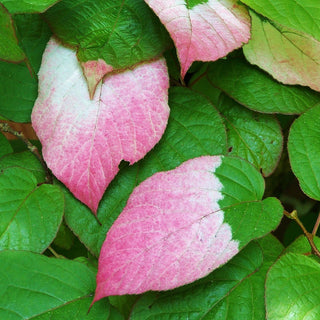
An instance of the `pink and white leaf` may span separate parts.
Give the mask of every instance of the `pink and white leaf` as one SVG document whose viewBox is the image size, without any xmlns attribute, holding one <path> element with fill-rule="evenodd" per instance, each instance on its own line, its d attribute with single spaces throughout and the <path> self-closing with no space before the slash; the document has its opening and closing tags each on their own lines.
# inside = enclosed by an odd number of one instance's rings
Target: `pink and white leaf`
<svg viewBox="0 0 320 320">
<path fill-rule="evenodd" d="M 230 52 L 240 47 L 250 39 L 250 18 L 246 9 L 235 0 L 212 0 L 196 5 L 189 10 L 185 0 L 144 0 L 153 10 L 167 29 L 176 46 L 178 56 L 181 66 L 181 76 L 184 77 L 191 64 L 195 61 L 214 61 L 225 56 Z"/>
<path fill-rule="evenodd" d="M 224 197 L 221 193 L 222 185 L 214 174 L 215 170 L 221 163 L 221 156 L 205 156 L 187 161 L 175 169 L 170 171 L 157 173 L 143 182 L 135 188 L 128 201 L 126 206 L 109 231 L 100 254 L 97 278 L 97 286 L 94 301 L 110 295 L 137 294 L 151 290 L 168 290 L 194 281 L 205 276 L 237 254 L 239 250 L 239 242 L 232 239 L 231 226 L 224 222 L 224 213 L 220 208 L 218 202 Z"/>
<path fill-rule="evenodd" d="M 119 163 L 123 160 L 133 163 L 144 157 L 147 152 L 151 150 L 161 137 L 165 129 L 169 115 L 168 98 L 168 88 L 169 84 L 166 64 L 163 58 L 147 63 L 142 64 L 133 69 L 120 73 L 108 75 L 103 82 L 99 84 L 92 101 L 89 96 L 87 84 L 80 65 L 77 60 L 76 53 L 72 50 L 63 46 L 52 38 L 48 44 L 43 56 L 42 65 L 39 74 L 39 94 L 32 113 L 32 124 L 41 142 L 44 159 L 56 177 L 64 183 L 78 199 L 85 203 L 93 212 L 97 211 L 99 202 L 106 188 L 117 173 Z"/>
</svg>

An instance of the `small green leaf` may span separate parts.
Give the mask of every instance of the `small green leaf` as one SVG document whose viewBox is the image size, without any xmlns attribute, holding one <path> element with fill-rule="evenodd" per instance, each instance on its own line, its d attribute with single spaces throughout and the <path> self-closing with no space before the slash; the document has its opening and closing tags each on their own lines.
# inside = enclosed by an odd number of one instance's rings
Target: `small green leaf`
<svg viewBox="0 0 320 320">
<path fill-rule="evenodd" d="M 310 0 L 288 1 L 289 0 L 277 0 L 277 2 L 270 0 L 240 0 L 244 3 L 257 12 L 270 19 L 285 26 L 310 34 L 315 38 L 320 41 L 320 4 L 318 1 Z"/>
<path fill-rule="evenodd" d="M 124 207 L 128 198 L 134 187 L 142 181 L 156 172 L 173 169 L 185 161 L 203 155 L 211 155 L 224 154 L 226 150 L 226 135 L 222 120 L 218 112 L 206 98 L 185 88 L 173 88 L 169 94 L 170 116 L 166 130 L 162 138 L 152 151 L 148 153 L 146 157 L 134 166 L 123 168 L 107 189 L 100 203 L 97 215 L 101 225 L 92 214 L 89 209 L 78 201 L 64 188 L 66 200 L 65 218 L 68 225 L 92 253 L 98 256 L 107 232 Z"/>
<path fill-rule="evenodd" d="M 15 167 L 0 170 L 0 250 L 8 249 L 21 250 L 27 250 L 35 252 L 42 252 L 48 247 L 56 235 L 62 219 L 64 207 L 64 202 L 63 195 L 58 187 L 50 185 L 45 185 L 37 186 L 37 182 L 35 177 L 30 171 Z"/>
<path fill-rule="evenodd" d="M 43 167 L 38 159 L 29 151 L 24 151 L 26 152 L 16 153 L 11 153 L 4 156 L 0 158 L 0 170 L 6 169 L 12 167 L 19 167 L 23 169 L 26 169 L 31 172 L 36 177 L 37 181 L 37 183 L 41 183 L 45 182 L 45 172 Z"/>
<path fill-rule="evenodd" d="M 246 107 L 255 111 L 266 113 L 298 114 L 303 112 L 320 102 L 320 95 L 308 88 L 297 86 L 286 86 L 276 81 L 270 76 L 261 70 L 249 64 L 242 59 L 236 58 L 231 58 L 224 60 L 219 60 L 216 62 L 207 64 L 205 68 L 193 76 L 190 82 L 193 90 L 204 93 L 208 97 L 214 88 L 218 88 L 224 92 L 236 101 Z"/>
<path fill-rule="evenodd" d="M 320 119 L 320 104 L 301 115 L 293 124 L 290 130 L 288 141 L 288 147 L 289 157 L 292 169 L 299 181 L 301 189 L 310 197 L 320 201 L 320 141 L 318 138 L 320 134 L 320 124 L 318 120 Z"/>
<path fill-rule="evenodd" d="M 6 118 L 18 122 L 31 122 L 30 117 L 33 106 L 38 94 L 38 84 L 37 75 L 41 62 L 43 51 L 50 36 L 50 32 L 48 27 L 43 21 L 39 15 L 16 15 L 15 20 L 17 27 L 17 34 L 19 39 L 19 43 L 26 53 L 28 58 L 29 68 L 24 62 L 19 64 L 8 63 L 0 61 L 0 95 L 3 99 L 0 99 L 0 114 Z"/>
<path fill-rule="evenodd" d="M 10 144 L 6 138 L 1 132 L 0 135 L 0 157 L 1 157 L 12 152 L 13 152 L 13 150 Z"/>
<path fill-rule="evenodd" d="M 11 62 L 18 62 L 22 61 L 26 59 L 26 57 L 22 49 L 19 47 L 13 22 L 11 16 L 3 5 L 4 4 L 0 3 L 0 59 Z"/>
<path fill-rule="evenodd" d="M 320 299 L 320 293 L 319 289 L 320 283 L 320 264 L 311 258 L 302 254 L 288 253 L 281 257 L 271 268 L 268 273 L 266 283 L 266 300 L 267 320 L 292 319 L 292 320 L 309 319 L 318 319 L 320 315 L 319 303 Z"/>
<path fill-rule="evenodd" d="M 2 4 L 6 7 L 11 14 L 24 13 L 41 13 L 43 12 L 53 5 L 62 0 L 18 0 L 20 1 L 14 0 L 15 1 L 9 0 L 1 0 Z"/>
<path fill-rule="evenodd" d="M 65 320 L 74 319 L 103 320 L 107 319 L 112 320 L 119 320 L 123 319 L 115 309 L 111 307 L 106 299 L 101 301 L 93 306 L 89 314 L 88 313 L 89 307 L 92 300 L 91 296 L 95 287 L 95 274 L 87 267 L 82 263 L 66 260 L 62 260 L 51 258 L 28 252 L 10 251 L 2 251 L 0 254 L 0 318 L 8 320 L 22 320 L 27 319 L 50 320 Z"/>
<path fill-rule="evenodd" d="M 166 31 L 152 11 L 143 0 L 90 0 L 80 1 L 73 0 L 69 1 L 62 1 L 48 10 L 45 14 L 46 19 L 49 23 L 55 35 L 65 43 L 78 47 L 78 57 L 81 62 L 103 59 L 109 65 L 115 69 L 124 68 L 131 66 L 139 62 L 151 59 L 160 54 L 171 44 L 170 39 Z"/>
<path fill-rule="evenodd" d="M 201 319 L 205 320 L 214 319 L 215 308 L 219 305 L 221 301 L 227 300 L 231 292 L 255 272 L 256 272 L 261 265 L 263 260 L 262 252 L 259 246 L 255 242 L 251 243 L 225 265 L 212 273 L 205 278 L 199 280 L 189 285 L 165 292 L 144 294 L 137 302 L 132 310 L 130 319 L 134 320 L 147 319 L 192 319 L 196 320 Z"/>
<path fill-rule="evenodd" d="M 320 91 L 319 77 L 320 69 L 320 60 L 319 56 L 320 42 L 309 35 L 304 33 L 267 20 L 250 10 L 250 14 L 252 19 L 251 38 L 247 44 L 243 46 L 245 56 L 249 62 L 258 66 L 272 75 L 276 79 L 284 84 L 309 86 L 312 90 Z"/>
</svg>

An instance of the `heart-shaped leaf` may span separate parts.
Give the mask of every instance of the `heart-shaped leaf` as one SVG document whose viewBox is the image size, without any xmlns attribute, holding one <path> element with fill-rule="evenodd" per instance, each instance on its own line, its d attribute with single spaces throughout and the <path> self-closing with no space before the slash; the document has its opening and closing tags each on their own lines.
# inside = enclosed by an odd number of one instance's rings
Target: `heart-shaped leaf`
<svg viewBox="0 0 320 320">
<path fill-rule="evenodd" d="M 35 252 L 41 252 L 45 250 L 55 237 L 62 219 L 64 207 L 64 201 L 63 194 L 57 186 L 48 185 L 44 184 L 37 187 L 37 182 L 32 173 L 27 170 L 15 167 L 0 170 L 0 250 L 8 249 L 21 250 L 27 250 Z"/>
<path fill-rule="evenodd" d="M 90 296 L 94 290 L 95 286 L 95 273 L 82 263 L 63 259 L 48 258 L 48 257 L 28 252 L 10 251 L 2 251 L 0 255 L 0 318 L 8 320 L 23 320 L 27 319 L 48 320 L 86 319 L 87 320 L 104 320 L 108 319 L 117 320 L 123 320 L 123 317 L 111 306 L 106 299 L 93 306 L 89 314 L 88 311 L 92 298 Z"/>
<path fill-rule="evenodd" d="M 109 231 L 100 253 L 95 301 L 109 295 L 136 294 L 151 290 L 168 290 L 194 281 L 206 275 L 226 262 L 239 252 L 239 250 L 251 240 L 265 234 L 276 227 L 282 216 L 282 208 L 278 200 L 271 198 L 260 201 L 264 191 L 264 184 L 261 175 L 248 162 L 235 158 L 226 158 L 219 156 L 206 156 L 187 161 L 174 170 L 157 173 L 143 182 L 132 192 L 126 206 Z"/>
<path fill-rule="evenodd" d="M 241 59 L 237 58 L 229 58 L 224 60 L 219 60 L 212 63 L 208 63 L 207 67 L 194 75 L 190 82 L 192 89 L 206 94 L 207 96 L 211 94 L 214 88 L 218 88 L 234 99 L 236 101 L 246 107 L 255 111 L 266 113 L 298 114 L 303 112 L 320 102 L 320 95 L 306 87 L 296 86 L 287 86 L 280 83 L 263 71 Z"/>
<path fill-rule="evenodd" d="M 55 35 L 66 44 L 77 47 L 78 51 L 77 54 L 82 66 L 89 85 L 90 94 L 92 97 L 98 83 L 105 74 L 113 70 L 126 68 L 141 62 L 149 60 L 158 56 L 172 43 L 165 29 L 159 22 L 157 18 L 143 0 L 88 0 L 82 1 L 74 0 L 62 1 L 47 11 L 45 17 L 49 23 Z"/>
<path fill-rule="evenodd" d="M 225 265 L 212 273 L 205 278 L 194 283 L 171 291 L 155 293 L 146 293 L 134 304 L 130 319 L 135 320 L 145 319 L 180 318 L 184 319 L 191 318 L 195 320 L 215 320 L 226 319 L 230 320 L 247 319 L 265 319 L 264 287 L 265 277 L 268 269 L 281 252 L 283 248 L 279 241 L 269 235 L 255 242 L 251 242 L 237 255 Z"/>
<path fill-rule="evenodd" d="M 168 76 L 164 58 L 142 64 L 133 69 L 107 77 L 97 90 L 93 100 L 90 100 L 85 80 L 74 51 L 61 45 L 53 39 L 49 42 L 45 51 L 41 68 L 39 74 L 39 95 L 34 107 L 32 115 L 33 126 L 43 146 L 42 150 L 45 161 L 56 177 L 66 185 L 76 197 L 86 204 L 93 212 L 97 211 L 99 202 L 106 188 L 117 173 L 121 160 L 126 160 L 131 164 L 143 158 L 147 152 L 151 150 L 161 137 L 165 129 L 169 115 L 168 98 Z"/>
<path fill-rule="evenodd" d="M 169 32 L 176 46 L 181 66 L 181 75 L 183 78 L 193 61 L 213 61 L 225 56 L 235 49 L 240 47 L 249 40 L 250 34 L 250 19 L 245 7 L 241 6 L 235 0 L 221 1 L 214 0 L 202 1 L 167 0 L 163 1 L 157 0 L 145 0 L 158 16 L 161 21 Z"/>
<path fill-rule="evenodd" d="M 319 105 L 303 113 L 293 124 L 290 130 L 288 141 L 288 147 L 289 157 L 292 169 L 299 181 L 301 189 L 310 197 L 320 201 L 320 141 L 318 138 L 320 134 L 320 125 L 319 121 L 320 117 L 320 105 Z"/>
<path fill-rule="evenodd" d="M 123 209 L 134 187 L 145 179 L 158 171 L 169 170 L 174 168 L 187 160 L 204 155 L 211 155 L 224 154 L 226 150 L 226 133 L 220 115 L 210 102 L 201 95 L 186 88 L 171 88 L 169 93 L 170 116 L 166 130 L 159 143 L 138 163 L 131 167 L 123 168 L 108 187 L 101 201 L 97 214 L 98 222 L 88 208 L 76 199 L 64 187 L 66 201 L 65 218 L 68 225 L 92 253 L 98 257 L 107 232 Z"/>
<path fill-rule="evenodd" d="M 317 91 L 320 91 L 319 75 L 320 71 L 320 60 L 319 56 L 320 46 L 320 42 L 309 35 L 299 31 L 287 27 L 268 20 L 251 11 L 252 25 L 251 33 L 252 33 L 250 41 L 245 45 L 243 49 L 246 57 L 250 63 L 255 64 L 269 73 L 277 80 L 286 84 L 297 84 L 307 86 Z"/>
</svg>

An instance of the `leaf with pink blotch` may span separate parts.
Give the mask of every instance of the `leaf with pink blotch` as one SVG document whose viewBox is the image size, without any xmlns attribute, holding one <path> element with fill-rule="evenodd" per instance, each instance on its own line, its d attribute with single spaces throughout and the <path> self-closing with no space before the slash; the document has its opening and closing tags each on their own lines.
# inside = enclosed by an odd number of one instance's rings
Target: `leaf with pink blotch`
<svg viewBox="0 0 320 320">
<path fill-rule="evenodd" d="M 32 124 L 42 144 L 43 156 L 48 166 L 57 178 L 63 182 L 77 198 L 86 204 L 95 213 L 100 200 L 106 188 L 118 171 L 118 166 L 123 159 L 131 164 L 143 158 L 147 152 L 151 150 L 161 137 L 165 129 L 169 115 L 168 98 L 168 88 L 169 84 L 166 64 L 163 58 L 139 65 L 123 72 L 109 75 L 99 84 L 92 101 L 89 97 L 87 86 L 81 67 L 77 60 L 75 51 L 63 46 L 52 38 L 48 44 L 44 54 L 41 68 L 39 72 L 39 94 L 32 113 Z"/>
<path fill-rule="evenodd" d="M 245 7 L 240 4 L 235 0 L 225 0 L 221 1 L 215 0 L 207 0 L 209 1 L 197 0 L 190 1 L 182 0 L 144 0 L 153 10 L 167 29 L 176 46 L 181 66 L 181 76 L 184 77 L 191 64 L 195 61 L 214 61 L 225 56 L 230 52 L 240 47 L 250 39 L 250 17 Z"/>
<path fill-rule="evenodd" d="M 137 294 L 151 290 L 168 290 L 194 281 L 205 276 L 228 261 L 251 240 L 264 235 L 275 229 L 281 220 L 283 209 L 279 201 L 273 197 L 261 201 L 264 191 L 264 181 L 260 173 L 249 163 L 238 158 L 218 156 L 204 156 L 186 161 L 174 170 L 156 173 L 134 189 L 124 209 L 109 231 L 100 253 L 97 280 L 97 286 L 94 301 L 110 295 Z"/>
</svg>

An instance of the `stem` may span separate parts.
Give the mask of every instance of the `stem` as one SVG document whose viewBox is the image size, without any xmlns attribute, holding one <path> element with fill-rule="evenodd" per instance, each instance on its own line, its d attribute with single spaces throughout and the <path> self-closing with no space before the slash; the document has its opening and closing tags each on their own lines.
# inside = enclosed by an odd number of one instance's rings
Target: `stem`
<svg viewBox="0 0 320 320">
<path fill-rule="evenodd" d="M 50 183 L 51 184 L 53 183 L 52 176 L 48 168 L 39 151 L 37 147 L 32 144 L 25 136 L 23 132 L 19 132 L 11 128 L 8 123 L 0 123 L 0 131 L 12 134 L 24 142 L 29 150 L 36 156 L 41 163 L 46 173 L 46 183 Z"/>
<path fill-rule="evenodd" d="M 60 255 L 50 246 L 49 245 L 48 249 L 53 255 L 54 256 L 57 258 L 62 259 L 60 258 L 66 259 L 64 256 Z"/>
<path fill-rule="evenodd" d="M 317 219 L 312 232 L 312 235 L 315 236 L 318 230 L 320 223 L 320 211 L 317 218 Z"/>
<path fill-rule="evenodd" d="M 295 210 L 290 213 L 284 210 L 284 214 L 289 218 L 295 220 L 298 225 L 299 225 L 306 237 L 311 247 L 312 251 L 313 254 L 320 258 L 320 252 L 316 246 L 313 239 L 314 238 L 314 234 L 308 232 L 298 217 L 297 212 L 296 210 Z"/>
</svg>

